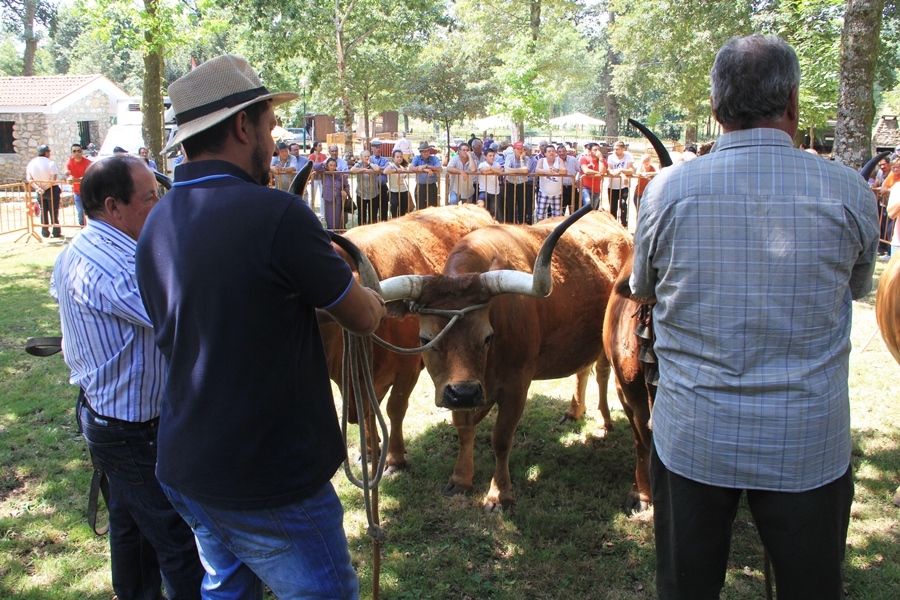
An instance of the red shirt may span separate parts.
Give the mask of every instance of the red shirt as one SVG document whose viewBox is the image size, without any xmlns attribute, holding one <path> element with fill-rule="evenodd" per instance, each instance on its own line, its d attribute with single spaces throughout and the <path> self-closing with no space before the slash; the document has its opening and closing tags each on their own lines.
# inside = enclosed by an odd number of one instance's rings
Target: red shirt
<svg viewBox="0 0 900 600">
<path fill-rule="evenodd" d="M 83 157 L 81 161 L 77 161 L 73 158 L 69 158 L 65 165 L 65 169 L 70 172 L 71 177 L 75 178 L 73 185 L 73 192 L 76 194 L 80 194 L 80 180 L 84 175 L 87 168 L 91 165 L 91 161 Z"/>
<path fill-rule="evenodd" d="M 309 160 L 314 163 L 319 163 L 323 162 L 327 159 L 327 155 L 323 153 L 317 154 L 314 152 L 309 155 Z"/>
<path fill-rule="evenodd" d="M 581 180 L 582 182 L 582 186 L 588 188 L 594 193 L 600 193 L 602 190 L 603 180 L 603 176 L 583 175 Z M 595 157 L 591 155 L 585 155 L 580 158 L 579 163 L 580 166 L 587 166 L 595 171 L 599 171 L 601 163 L 605 165 L 606 161 L 604 159 Z"/>
</svg>

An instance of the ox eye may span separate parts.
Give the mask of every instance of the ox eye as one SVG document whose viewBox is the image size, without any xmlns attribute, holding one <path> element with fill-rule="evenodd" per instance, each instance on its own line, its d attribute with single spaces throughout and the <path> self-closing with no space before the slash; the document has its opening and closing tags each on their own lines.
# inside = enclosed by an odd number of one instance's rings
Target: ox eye
<svg viewBox="0 0 900 600">
<path fill-rule="evenodd" d="M 488 347 L 493 339 L 494 335 L 495 334 L 491 333 L 485 338 L 484 343 L 484 347 Z"/>
<path fill-rule="evenodd" d="M 419 339 L 421 347 L 422 346 L 424 346 L 431 342 L 431 339 L 428 338 L 421 335 Z"/>
</svg>

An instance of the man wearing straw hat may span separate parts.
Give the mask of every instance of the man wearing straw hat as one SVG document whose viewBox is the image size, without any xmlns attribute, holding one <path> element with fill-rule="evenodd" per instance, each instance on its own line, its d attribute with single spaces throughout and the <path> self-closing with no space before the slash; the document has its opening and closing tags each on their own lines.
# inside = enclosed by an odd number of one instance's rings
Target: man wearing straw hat
<svg viewBox="0 0 900 600">
<path fill-rule="evenodd" d="M 137 247 L 137 269 L 140 291 L 156 331 L 156 342 L 169 364 L 160 421 L 157 475 L 170 500 L 193 529 L 207 572 L 203 582 L 204 598 L 262 598 L 263 582 L 279 597 L 357 598 L 358 586 L 342 525 L 343 510 L 330 481 L 346 454 L 336 418 L 315 309 L 322 309 L 348 330 L 364 335 L 374 330 L 386 312 L 380 297 L 356 283 L 347 264 L 337 256 L 316 216 L 298 196 L 266 187 L 274 144 L 270 133 L 276 122 L 273 107 L 298 97 L 291 93 L 270 93 L 244 58 L 227 54 L 207 61 L 168 87 L 179 129 L 170 146 L 182 144 L 187 160 L 176 168 L 173 188 L 150 213 Z"/>
</svg>

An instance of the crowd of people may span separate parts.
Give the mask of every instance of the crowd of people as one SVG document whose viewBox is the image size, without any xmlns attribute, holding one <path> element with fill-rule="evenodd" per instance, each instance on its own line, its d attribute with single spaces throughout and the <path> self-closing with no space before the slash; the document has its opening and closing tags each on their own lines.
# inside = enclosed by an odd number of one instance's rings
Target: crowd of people
<svg viewBox="0 0 900 600">
<path fill-rule="evenodd" d="M 592 142 L 578 158 L 564 145 L 513 143 L 506 153 L 491 139 L 463 142 L 445 165 L 424 141 L 410 162 L 404 147 L 383 158 L 376 142 L 350 166 L 333 146 L 301 157 L 299 148 L 274 144 L 275 108 L 297 94 L 268 92 L 246 60 L 229 54 L 209 60 L 170 85 L 169 92 L 180 126 L 170 146 L 181 144 L 187 160 L 176 169 L 173 189 L 161 199 L 147 157 L 124 155 L 85 165 L 75 147 L 65 178 L 77 183 L 87 225 L 61 253 L 54 268 L 50 291 L 59 303 L 64 355 L 79 393 L 78 418 L 89 446 L 108 475 L 112 580 L 118 599 L 159 598 L 163 583 L 170 598 L 262 598 L 264 583 L 279 597 L 357 598 L 358 584 L 342 523 L 343 508 L 330 482 L 345 456 L 317 322 L 323 313 L 357 335 L 371 334 L 387 314 L 382 298 L 359 284 L 317 220 L 315 198 L 329 227 L 340 228 L 351 211 L 366 212 L 373 221 L 438 204 L 439 177 L 446 175 L 449 204 L 477 203 L 505 223 L 530 223 L 586 204 L 602 207 L 603 178 L 610 178 L 605 208 L 627 225 L 629 178 L 635 173 L 655 182 L 636 186 L 638 214 L 631 291 L 635 299 L 652 305 L 660 379 L 653 411 L 652 481 L 659 598 L 717 598 L 724 584 L 732 523 L 744 489 L 760 535 L 773 563 L 779 594 L 789 597 L 842 598 L 841 571 L 853 492 L 848 395 L 850 300 L 870 290 L 879 230 L 871 189 L 852 170 L 793 149 L 798 122 L 799 59 L 787 43 L 775 37 L 732 38 L 717 54 L 711 76 L 713 113 L 724 131 L 711 158 L 660 173 L 646 156 L 637 167 L 622 141 L 609 151 Z M 308 160 L 318 174 L 307 203 L 284 191 Z M 36 184 L 57 179 L 47 146 L 42 146 L 28 176 Z M 900 175 L 900 160 L 880 165 L 872 185 L 882 199 Z M 879 209 L 890 214 L 900 208 L 899 185 Z M 782 167 L 762 178 L 749 176 L 761 162 Z M 38 184 L 35 188 L 53 209 L 53 190 Z M 711 169 L 734 176 L 709 178 Z"/>
</svg>

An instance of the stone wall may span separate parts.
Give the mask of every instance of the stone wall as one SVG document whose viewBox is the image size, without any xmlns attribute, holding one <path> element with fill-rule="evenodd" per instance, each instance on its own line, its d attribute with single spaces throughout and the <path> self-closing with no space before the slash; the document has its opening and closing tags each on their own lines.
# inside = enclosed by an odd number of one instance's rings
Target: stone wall
<svg viewBox="0 0 900 600">
<path fill-rule="evenodd" d="M 88 121 L 90 125 L 91 141 L 99 146 L 102 142 L 111 124 L 110 101 L 109 96 L 98 90 L 68 107 L 58 114 L 24 113 L 0 113 L 0 121 L 14 121 L 14 154 L 0 154 L 0 183 L 24 182 L 27 163 L 36 156 L 36 148 L 42 144 L 48 144 L 51 149 L 51 157 L 57 164 L 62 175 L 64 166 L 70 155 L 70 144 L 80 141 L 78 125 L 78 121 Z"/>
</svg>

